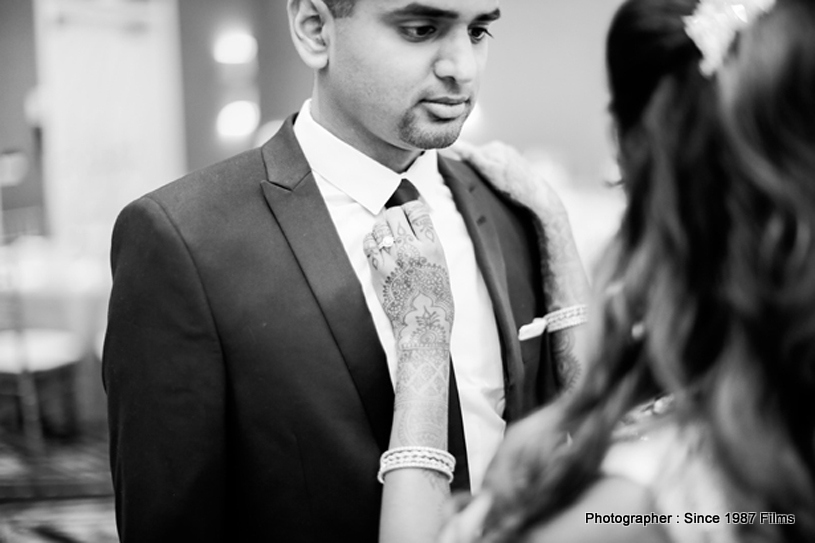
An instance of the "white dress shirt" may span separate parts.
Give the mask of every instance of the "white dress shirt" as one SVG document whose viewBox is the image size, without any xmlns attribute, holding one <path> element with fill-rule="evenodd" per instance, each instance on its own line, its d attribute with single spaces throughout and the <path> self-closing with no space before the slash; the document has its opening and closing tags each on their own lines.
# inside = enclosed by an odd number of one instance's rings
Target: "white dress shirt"
<svg viewBox="0 0 815 543">
<path fill-rule="evenodd" d="M 390 322 L 380 304 L 373 286 L 369 266 L 363 251 L 363 237 L 370 231 L 402 178 L 407 178 L 417 187 L 422 199 L 429 207 L 432 221 L 443 246 L 449 270 L 456 312 L 451 338 L 451 352 L 459 391 L 472 491 L 480 489 L 485 471 L 503 436 L 505 423 L 502 417 L 505 396 L 500 343 L 491 300 L 475 259 L 475 253 L 464 222 L 454 203 L 452 195 L 438 170 L 437 151 L 427 151 L 418 157 L 406 172 L 399 174 L 342 141 L 316 122 L 310 113 L 310 101 L 306 101 L 294 123 L 294 133 L 311 168 L 350 261 L 359 280 L 380 341 L 386 354 L 391 380 L 395 383 L 397 359 L 395 341 Z"/>
</svg>

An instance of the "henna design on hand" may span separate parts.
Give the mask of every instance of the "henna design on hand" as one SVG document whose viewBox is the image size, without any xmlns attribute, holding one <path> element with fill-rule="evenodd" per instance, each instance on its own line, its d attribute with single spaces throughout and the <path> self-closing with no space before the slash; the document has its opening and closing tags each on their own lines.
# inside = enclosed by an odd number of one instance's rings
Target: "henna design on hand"
<svg viewBox="0 0 815 543">
<path fill-rule="evenodd" d="M 414 220 L 413 225 L 416 231 L 417 236 L 431 242 L 437 242 L 437 235 L 433 227 L 431 219 L 429 215 L 423 215 L 421 216 L 417 216 Z"/>
<path fill-rule="evenodd" d="M 382 307 L 392 326 L 398 353 L 393 427 L 390 446 L 428 446 L 446 450 L 450 361 L 449 347 L 454 315 L 454 303 L 444 254 L 427 208 L 416 200 L 403 205 L 401 210 L 388 210 L 384 222 L 380 220 L 365 241 L 364 249 L 371 265 L 373 279 Z M 379 245 L 384 236 L 392 236 L 392 246 Z"/>
<path fill-rule="evenodd" d="M 400 442 L 406 444 L 419 444 L 446 449 L 447 439 L 447 400 L 449 377 L 449 345 L 453 316 L 453 304 L 447 268 L 431 263 L 423 256 L 410 256 L 398 262 L 397 268 L 386 280 L 383 290 L 383 306 L 392 324 L 399 347 L 399 362 L 397 373 L 395 413 L 397 417 L 394 422 Z"/>
</svg>

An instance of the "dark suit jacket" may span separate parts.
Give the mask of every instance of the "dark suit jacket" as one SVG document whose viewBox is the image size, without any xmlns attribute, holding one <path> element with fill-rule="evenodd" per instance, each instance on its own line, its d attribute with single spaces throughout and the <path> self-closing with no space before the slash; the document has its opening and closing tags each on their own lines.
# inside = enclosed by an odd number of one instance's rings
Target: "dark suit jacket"
<svg viewBox="0 0 815 543">
<path fill-rule="evenodd" d="M 112 470 L 117 500 L 117 518 L 122 542 L 281 541 L 285 542 L 376 541 L 382 487 L 376 480 L 379 456 L 388 446 L 394 395 L 384 355 L 360 287 L 308 165 L 296 141 L 291 120 L 266 145 L 187 176 L 137 200 L 122 211 L 114 229 L 112 251 L 113 286 L 105 346 L 103 375 L 109 399 Z M 494 306 L 502 343 L 506 388 L 506 418 L 511 422 L 548 397 L 552 386 L 545 348 L 538 339 L 519 346 L 517 328 L 543 313 L 538 249 L 528 217 L 500 199 L 467 165 L 442 159 L 440 166 L 470 233 Z"/>
</svg>

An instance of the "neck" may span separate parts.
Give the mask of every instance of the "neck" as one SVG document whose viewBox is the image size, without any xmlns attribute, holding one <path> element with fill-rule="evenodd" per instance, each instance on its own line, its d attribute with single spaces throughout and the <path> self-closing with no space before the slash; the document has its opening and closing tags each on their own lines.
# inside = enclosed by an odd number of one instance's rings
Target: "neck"
<svg viewBox="0 0 815 543">
<path fill-rule="evenodd" d="M 311 107 L 311 115 L 315 121 L 335 136 L 381 164 L 397 173 L 402 173 L 410 167 L 422 151 L 418 149 L 407 149 L 393 145 L 372 135 L 368 138 L 363 131 L 345 121 L 342 115 L 336 114 L 336 110 L 329 105 L 321 102 L 316 91 L 312 98 Z"/>
</svg>

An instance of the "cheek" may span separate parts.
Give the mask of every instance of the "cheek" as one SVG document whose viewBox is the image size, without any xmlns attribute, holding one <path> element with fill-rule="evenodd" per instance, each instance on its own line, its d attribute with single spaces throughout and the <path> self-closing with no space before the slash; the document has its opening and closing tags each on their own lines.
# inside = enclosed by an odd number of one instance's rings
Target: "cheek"
<svg viewBox="0 0 815 543">
<path fill-rule="evenodd" d="M 414 105 L 420 96 L 426 92 L 432 78 L 432 63 L 427 52 L 395 40 L 384 40 L 381 35 L 360 35 L 351 36 L 345 35 L 343 41 L 335 50 L 337 75 L 341 75 L 346 103 L 353 103 L 363 111 L 362 115 L 369 117 L 386 114 L 399 115 Z"/>
<path fill-rule="evenodd" d="M 354 84 L 359 94 L 360 107 L 391 113 L 400 112 L 412 106 L 422 87 L 415 78 L 411 79 L 405 70 L 395 69 L 392 62 L 363 65 L 359 67 Z"/>
<path fill-rule="evenodd" d="M 357 78 L 359 86 L 369 89 L 376 93 L 372 97 L 391 96 L 391 99 L 399 97 L 403 101 L 408 101 L 419 93 L 432 73 L 430 60 L 425 59 L 414 51 L 407 50 L 403 47 L 391 46 L 380 44 L 366 44 L 366 50 L 349 59 L 350 77 Z"/>
</svg>

